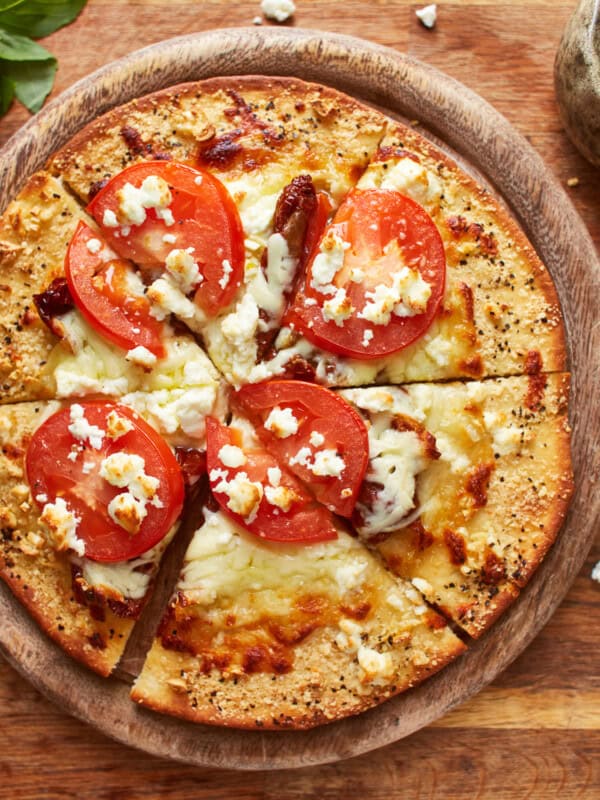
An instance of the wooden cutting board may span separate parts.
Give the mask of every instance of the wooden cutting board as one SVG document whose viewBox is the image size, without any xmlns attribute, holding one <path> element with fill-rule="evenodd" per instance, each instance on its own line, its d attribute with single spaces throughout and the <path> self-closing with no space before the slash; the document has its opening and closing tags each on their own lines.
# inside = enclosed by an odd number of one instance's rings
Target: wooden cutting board
<svg viewBox="0 0 600 800">
<path fill-rule="evenodd" d="M 587 640 L 585 619 L 591 619 L 585 608 L 586 602 L 591 606 L 593 602 L 593 588 L 583 577 L 580 593 L 575 602 L 576 606 L 575 612 L 565 620 L 559 619 L 560 629 L 550 636 L 552 646 L 546 656 L 551 666 L 559 662 L 565 651 L 579 642 L 588 644 L 580 665 L 572 674 L 568 670 L 564 685 L 560 683 L 560 668 L 552 683 L 552 671 L 547 667 L 540 668 L 540 659 L 533 657 L 531 664 L 522 669 L 516 685 L 500 681 L 490 694 L 481 696 L 482 700 L 475 704 L 472 711 L 456 712 L 439 725 L 458 725 L 461 729 L 458 735 L 444 728 L 422 733 L 373 757 L 352 761 L 347 775 L 355 781 L 360 778 L 369 796 L 388 796 L 393 789 L 401 787 L 405 780 L 407 789 L 419 787 L 424 796 L 433 796 L 435 781 L 443 775 L 444 788 L 454 785 L 454 792 L 447 795 L 454 797 L 475 795 L 475 786 L 487 782 L 490 790 L 495 786 L 499 797 L 522 796 L 518 791 L 519 783 L 508 788 L 503 781 L 504 769 L 494 770 L 502 765 L 502 750 L 498 751 L 492 744 L 502 740 L 502 734 L 497 731 L 505 727 L 521 729 L 521 733 L 515 735 L 513 758 L 521 767 L 521 776 L 529 771 L 525 768 L 528 763 L 536 764 L 536 760 L 524 762 L 519 751 L 524 744 L 532 741 L 530 732 L 547 726 L 562 727 L 569 718 L 580 728 L 597 728 L 598 699 L 594 694 L 594 650 Z M 123 41 L 113 43 L 114 48 L 126 46 L 131 36 L 147 34 L 145 41 L 149 41 L 149 33 L 168 35 L 177 32 L 184 32 L 185 21 L 194 18 L 198 21 L 198 8 L 184 3 L 178 10 L 177 30 L 173 30 L 172 15 L 165 15 L 165 7 L 155 4 L 127 9 L 127 4 L 91 2 L 73 30 L 81 37 L 79 43 L 74 33 L 71 40 L 62 39 L 66 47 L 65 56 L 72 52 L 74 70 L 82 68 L 81 59 L 77 60 L 82 49 L 84 33 L 87 38 L 87 52 L 94 51 L 95 66 L 102 54 L 89 47 L 93 37 L 90 28 L 97 30 L 101 20 L 106 24 L 125 20 Z M 383 24 L 379 21 L 380 35 L 372 37 L 400 47 L 407 47 L 412 36 L 414 50 L 418 50 L 421 44 L 433 50 L 433 61 L 436 55 L 443 61 L 447 58 L 450 66 L 454 64 L 460 69 L 468 67 L 463 62 L 475 59 L 475 65 L 482 44 L 458 25 L 458 17 L 445 31 L 442 43 L 437 38 L 435 48 L 425 36 L 436 37 L 442 30 L 441 22 L 434 34 L 414 27 L 411 10 L 398 3 L 385 3 L 376 7 L 385 12 L 386 18 Z M 593 181 L 599 177 L 591 170 L 585 171 L 565 139 L 561 137 L 556 120 L 554 129 L 548 129 L 548 87 L 540 108 L 533 103 L 531 127 L 536 136 L 550 136 L 549 141 L 561 140 L 560 153 L 554 147 L 548 148 L 558 160 L 559 170 L 567 168 L 569 178 L 575 171 L 576 164 L 583 179 L 580 186 L 579 201 L 594 189 Z M 44 774 L 48 775 L 49 765 L 36 779 L 31 765 L 36 763 L 35 758 L 45 761 L 43 753 L 39 753 L 32 759 L 32 745 L 19 751 L 13 743 L 7 742 L 8 750 L 4 749 L 3 762 L 7 778 L 11 772 L 9 785 L 19 792 L 20 776 L 27 777 L 28 784 L 32 787 L 32 794 L 13 794 L 9 796 L 39 796 L 45 783 Z M 563 765 L 566 756 L 571 762 L 564 771 L 563 786 L 591 789 L 594 780 L 593 767 L 588 772 L 584 769 L 590 746 L 588 735 L 585 739 L 588 749 L 580 749 L 583 755 L 573 756 L 575 745 L 584 741 L 582 736 L 574 738 L 568 748 L 561 747 L 560 736 L 548 735 L 547 745 Z M 318 14 L 316 4 L 307 3 L 313 14 L 313 20 L 302 19 L 303 24 L 316 26 L 323 23 L 321 10 L 331 22 L 330 29 L 344 27 L 354 33 L 369 33 L 369 27 L 373 22 L 367 22 L 367 12 L 371 7 L 365 3 L 348 3 L 344 8 L 357 11 L 355 19 L 346 18 L 336 21 L 334 3 L 320 4 Z M 466 6 L 469 10 L 469 18 L 475 26 L 488 30 L 487 36 L 495 46 L 493 50 L 498 50 L 498 45 L 517 39 L 526 40 L 525 34 L 516 34 L 502 28 L 503 18 L 519 6 L 499 11 L 494 7 L 479 9 Z M 343 794 L 345 783 L 343 769 L 322 768 L 308 773 L 299 773 L 297 778 L 288 780 L 287 786 L 290 792 L 296 791 L 300 795 L 316 793 L 319 780 L 330 778 L 332 791 Z M 248 797 L 266 796 L 264 792 L 282 797 L 281 785 L 275 780 L 271 781 L 259 776 L 252 780 L 247 777 L 239 781 L 232 776 L 227 781 L 223 796 L 229 796 L 234 791 Z M 201 21 L 203 25 L 219 21 L 216 17 L 229 14 L 225 21 L 238 22 L 248 22 L 255 10 L 254 4 L 237 5 L 235 15 L 230 11 L 225 3 L 207 3 L 202 5 L 206 14 Z M 132 764 L 132 751 L 125 751 L 130 755 L 121 757 L 121 763 L 131 764 L 120 772 L 120 785 L 129 787 L 125 796 L 154 796 L 152 788 L 136 785 L 136 776 L 139 776 L 137 761 L 139 757 L 135 755 L 136 766 Z M 528 88 L 528 97 L 531 104 L 530 86 L 536 86 L 526 64 L 520 68 L 525 74 L 518 72 L 516 58 L 518 47 L 513 46 L 514 71 L 518 78 L 517 87 Z M 88 751 L 85 739 L 82 744 L 90 767 L 86 774 L 87 786 L 94 787 L 94 747 Z M 510 84 L 501 76 L 497 105 L 507 102 L 506 110 L 512 110 L 508 104 L 511 96 Z M 177 774 L 159 762 L 151 762 L 159 772 L 162 787 L 168 790 L 167 779 Z M 58 797 L 65 780 L 64 766 L 55 773 L 53 785 Z M 198 772 L 188 771 L 181 779 L 178 786 L 171 786 L 173 793 L 167 796 L 179 796 L 178 789 L 184 790 L 187 781 Z M 557 771 L 551 768 L 537 779 L 541 786 L 551 786 Z M 410 766 L 402 768 L 402 776 L 398 776 L 392 771 L 384 769 L 384 765 L 390 763 L 403 763 L 410 760 Z M 38 725 L 34 720 L 32 729 L 25 726 L 25 731 L 31 731 L 34 737 L 45 735 L 44 723 L 48 720 L 43 718 Z M 487 72 L 482 78 L 482 89 L 497 87 Z M 460 11 L 461 19 L 466 7 L 445 7 L 450 19 Z M 586 684 L 571 692 L 565 692 L 565 688 L 576 686 L 581 680 L 581 675 L 591 683 L 588 688 Z M 201 796 L 221 796 L 208 786 Z M 151 20 L 157 23 L 162 18 L 166 23 L 158 27 L 162 30 L 152 30 Z M 492 60 L 484 55 L 479 55 L 479 61 L 492 67 Z M 81 730 L 76 723 L 65 722 L 66 730 Z M 9 125 L 16 125 L 19 121 L 18 112 L 8 119 Z M 527 681 L 536 681 L 536 691 L 526 690 Z M 65 31 L 52 37 L 50 41 L 59 41 L 69 32 Z M 523 22 L 531 15 L 521 10 L 517 16 Z M 106 743 L 104 753 L 121 753 Z M 541 64 L 534 59 L 529 69 L 537 70 Z M 490 21 L 499 26 L 502 33 L 499 37 Z M 534 20 L 534 28 L 539 33 L 539 15 Z M 441 753 L 438 746 L 444 742 L 448 750 Z M 419 755 L 419 763 L 414 765 L 411 755 Z M 529 778 L 529 783 L 523 783 L 521 787 L 535 788 Z M 87 14 L 90 27 L 82 28 Z M 545 59 L 546 66 L 551 61 L 548 50 Z M 479 753 L 479 760 L 473 760 L 472 753 Z M 467 69 L 462 79 L 469 83 Z M 55 48 L 63 63 L 62 50 Z M 495 64 L 494 70 L 497 81 L 498 70 Z M 439 64 L 448 70 L 448 63 Z M 7 751 L 14 758 L 6 759 Z M 489 33 L 490 26 L 494 31 L 494 36 Z M 556 26 L 556 12 L 552 23 Z M 533 47 L 540 47 L 536 39 Z M 590 211 L 584 201 L 584 210 Z M 521 108 L 526 109 L 527 104 L 523 103 Z M 539 753 L 544 752 L 541 744 Z M 97 753 L 103 753 L 101 746 Z M 28 759 L 23 758 L 24 753 L 28 755 Z M 543 45 L 544 53 L 548 45 Z M 149 761 L 141 761 L 148 766 Z M 85 796 L 78 791 L 77 796 Z M 488 775 L 497 772 L 492 778 Z M 567 639 L 566 647 L 564 641 L 565 635 Z M 211 773 L 205 773 L 207 779 Z M 389 18 L 390 25 L 385 24 Z M 592 211 L 594 199 L 592 194 Z M 4 135 L 4 120 L 2 131 Z"/>
</svg>

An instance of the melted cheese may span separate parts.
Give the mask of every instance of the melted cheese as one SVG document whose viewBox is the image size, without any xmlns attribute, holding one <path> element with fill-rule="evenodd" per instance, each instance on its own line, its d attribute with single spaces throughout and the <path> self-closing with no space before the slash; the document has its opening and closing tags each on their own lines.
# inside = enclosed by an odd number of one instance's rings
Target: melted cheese
<svg viewBox="0 0 600 800">
<path fill-rule="evenodd" d="M 161 433 L 177 444 L 204 438 L 204 416 L 217 411 L 220 401 L 218 373 L 207 356 L 191 338 L 173 337 L 165 340 L 167 355 L 151 369 L 143 369 L 128 361 L 125 353 L 102 339 L 85 321 L 78 312 L 72 311 L 60 318 L 70 334 L 69 339 L 76 352 L 68 353 L 62 343 L 55 347 L 49 365 L 54 374 L 58 397 L 84 396 L 88 394 L 102 394 L 119 397 L 119 401 L 135 409 Z"/>
<path fill-rule="evenodd" d="M 136 558 L 126 562 L 106 563 L 98 562 L 83 558 L 76 561 L 81 567 L 84 580 L 91 586 L 107 591 L 118 599 L 128 599 L 138 600 L 144 597 L 147 591 L 151 580 L 156 572 L 163 553 L 173 537 L 177 529 L 176 524 L 158 545 Z"/>
<path fill-rule="evenodd" d="M 186 554 L 181 577 L 177 588 L 199 604 L 209 606 L 216 603 L 225 605 L 248 592 L 254 593 L 254 603 L 251 612 L 258 617 L 263 613 L 282 613 L 281 604 L 290 605 L 298 595 L 306 592 L 319 593 L 341 597 L 347 590 L 360 587 L 370 563 L 371 556 L 351 537 L 340 531 L 338 540 L 313 545 L 272 543 L 255 537 L 236 525 L 221 512 L 205 511 L 205 522 L 195 534 Z"/>
</svg>

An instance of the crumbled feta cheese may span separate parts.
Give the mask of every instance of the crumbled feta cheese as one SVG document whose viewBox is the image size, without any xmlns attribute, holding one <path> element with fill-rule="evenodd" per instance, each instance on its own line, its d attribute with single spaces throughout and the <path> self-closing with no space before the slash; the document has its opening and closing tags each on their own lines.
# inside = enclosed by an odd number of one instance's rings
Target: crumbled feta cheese
<svg viewBox="0 0 600 800">
<path fill-rule="evenodd" d="M 150 369 L 157 363 L 157 356 L 154 354 L 144 346 L 139 345 L 127 352 L 125 357 L 127 361 L 129 361 L 139 366 Z"/>
<path fill-rule="evenodd" d="M 296 8 L 293 0 L 262 0 L 261 4 L 261 8 L 264 14 L 267 18 L 279 22 L 283 22 L 290 18 L 295 12 Z"/>
<path fill-rule="evenodd" d="M 234 445 L 226 445 L 222 446 L 218 453 L 218 458 L 226 467 L 235 468 L 242 466 L 246 463 L 247 459 L 242 449 Z"/>
<path fill-rule="evenodd" d="M 127 433 L 134 429 L 133 423 L 127 418 L 118 414 L 115 410 L 112 410 L 106 418 L 107 428 L 106 433 L 109 438 L 113 440 L 117 440 Z"/>
<path fill-rule="evenodd" d="M 117 192 L 119 217 L 124 224 L 139 226 L 145 222 L 148 209 L 155 208 L 158 218 L 162 217 L 167 224 L 173 224 L 174 220 L 169 223 L 167 214 L 165 219 L 165 211 L 169 211 L 171 221 L 173 216 L 168 208 L 172 200 L 171 192 L 166 181 L 154 174 L 146 177 L 139 188 L 127 182 Z"/>
<path fill-rule="evenodd" d="M 367 300 L 363 309 L 357 316 L 378 325 L 388 325 L 392 314 L 401 317 L 408 317 L 420 314 L 425 311 L 431 292 L 431 285 L 423 280 L 419 272 L 404 266 L 398 271 L 392 274 L 392 285 L 379 284 L 371 291 L 364 293 Z"/>
<path fill-rule="evenodd" d="M 308 468 L 317 476 L 329 476 L 340 477 L 346 466 L 345 461 L 332 449 L 325 449 L 317 452 L 314 457 L 314 463 Z"/>
<path fill-rule="evenodd" d="M 256 515 L 263 496 L 263 488 L 260 482 L 251 481 L 245 471 L 239 472 L 231 480 L 227 480 L 227 474 L 220 470 L 212 470 L 209 477 L 212 483 L 219 479 L 220 482 L 213 486 L 213 491 L 224 493 L 228 498 L 227 506 L 233 512 L 241 515 L 248 522 L 252 522 Z"/>
<path fill-rule="evenodd" d="M 291 408 L 287 407 L 282 408 L 277 406 L 273 408 L 264 422 L 264 427 L 273 433 L 277 438 L 286 438 L 297 433 L 299 426 L 299 421 L 294 415 Z"/>
<path fill-rule="evenodd" d="M 314 475 L 322 477 L 340 477 L 346 466 L 345 461 L 332 449 L 325 449 L 315 453 L 313 461 L 310 460 L 313 454 L 309 447 L 302 447 L 289 461 L 290 465 L 298 464 L 305 467 L 311 471 Z"/>
<path fill-rule="evenodd" d="M 269 467 L 267 471 L 268 480 L 271 486 L 276 487 L 280 485 L 282 474 L 280 467 Z"/>
<path fill-rule="evenodd" d="M 276 487 L 270 486 L 265 487 L 264 492 L 267 502 L 278 507 L 285 512 L 288 512 L 293 502 L 301 499 L 295 491 L 288 487 L 280 485 Z"/>
<path fill-rule="evenodd" d="M 196 303 L 187 298 L 183 293 L 169 278 L 169 273 L 154 281 L 148 289 L 146 295 L 152 304 L 150 313 L 155 319 L 162 320 L 168 317 L 171 313 L 185 322 L 192 329 L 199 330 L 200 326 L 206 321 L 206 317 Z"/>
<path fill-rule="evenodd" d="M 337 326 L 342 327 L 346 319 L 353 315 L 355 309 L 347 295 L 344 288 L 338 288 L 333 297 L 324 301 L 322 307 L 323 318 L 327 321 L 333 321 Z"/>
<path fill-rule="evenodd" d="M 108 513 L 111 519 L 131 534 L 135 534 L 139 532 L 141 526 L 148 513 L 145 502 L 136 498 L 131 492 L 127 491 L 115 495 L 108 505 Z"/>
<path fill-rule="evenodd" d="M 97 254 L 102 248 L 102 244 L 101 241 L 95 238 L 90 238 L 86 243 L 86 247 L 89 252 L 93 254 Z"/>
<path fill-rule="evenodd" d="M 193 246 L 186 249 L 173 249 L 167 254 L 165 265 L 167 271 L 184 294 L 187 295 L 203 280 L 198 264 L 194 259 L 192 255 L 194 251 Z"/>
<path fill-rule="evenodd" d="M 310 435 L 309 440 L 310 444 L 315 448 L 319 447 L 324 444 L 325 438 L 319 431 L 313 430 Z"/>
<path fill-rule="evenodd" d="M 392 657 L 390 653 L 381 653 L 371 648 L 362 645 L 358 650 L 357 655 L 358 662 L 365 674 L 365 679 L 376 684 L 390 678 L 393 674 L 394 668 Z"/>
<path fill-rule="evenodd" d="M 123 451 L 118 451 L 104 458 L 100 465 L 100 476 L 113 486 L 127 489 L 136 498 L 142 501 L 157 500 L 157 492 L 159 485 L 158 479 L 145 473 L 145 460 L 141 456 Z"/>
<path fill-rule="evenodd" d="M 224 273 L 222 277 L 219 281 L 220 288 L 224 290 L 229 283 L 231 274 L 233 269 L 229 260 L 225 259 L 222 261 L 223 273 Z"/>
<path fill-rule="evenodd" d="M 415 13 L 417 17 L 426 28 L 431 29 L 435 26 L 437 18 L 437 9 L 436 4 L 431 4 L 416 10 Z"/>
<path fill-rule="evenodd" d="M 102 223 L 105 227 L 110 227 L 114 228 L 119 227 L 119 223 L 117 219 L 116 214 L 111 209 L 107 209 L 104 211 Z"/>
<path fill-rule="evenodd" d="M 85 543 L 76 534 L 78 525 L 81 520 L 70 510 L 63 497 L 57 497 L 54 503 L 46 503 L 43 508 L 40 519 L 46 525 L 50 532 L 49 542 L 56 550 L 61 551 L 71 549 L 80 556 L 85 556 Z"/>
<path fill-rule="evenodd" d="M 78 404 L 72 404 L 70 411 L 70 417 L 71 423 L 67 428 L 74 438 L 82 442 L 88 442 L 93 449 L 100 450 L 102 446 L 103 438 L 105 433 L 102 429 L 95 425 L 90 424 L 85 416 L 84 410 L 82 406 Z"/>
<path fill-rule="evenodd" d="M 361 342 L 361 343 L 363 347 L 367 347 L 374 336 L 374 331 L 371 329 L 366 329 L 363 334 L 363 338 Z"/>
<path fill-rule="evenodd" d="M 338 647 L 345 652 L 356 653 L 361 646 L 361 636 L 362 630 L 358 624 L 351 620 L 342 618 L 339 623 L 340 633 L 336 636 L 335 641 Z"/>
<path fill-rule="evenodd" d="M 332 281 L 343 265 L 346 251 L 350 248 L 350 243 L 342 240 L 333 227 L 321 241 L 319 252 L 312 263 L 310 286 L 320 293 L 325 294 L 335 294 L 337 290 Z"/>
</svg>

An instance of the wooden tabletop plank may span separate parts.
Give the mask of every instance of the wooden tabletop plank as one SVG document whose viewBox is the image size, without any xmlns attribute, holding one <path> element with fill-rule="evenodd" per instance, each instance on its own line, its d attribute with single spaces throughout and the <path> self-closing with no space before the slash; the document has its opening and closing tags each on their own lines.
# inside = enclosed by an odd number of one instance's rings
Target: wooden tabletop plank
<svg viewBox="0 0 600 800">
<path fill-rule="evenodd" d="M 115 743 L 52 706 L 6 664 L 0 662 L 0 797 L 31 800 L 43 797 L 120 800 L 154 797 L 253 800 L 288 800 L 312 797 L 339 798 L 355 793 L 371 800 L 390 797 L 512 800 L 518 798 L 600 798 L 600 683 L 598 631 L 600 620 L 600 586 L 589 578 L 592 566 L 600 557 L 600 539 L 573 587 L 549 624 L 521 657 L 486 690 L 426 730 L 380 751 L 340 764 L 276 774 L 206 771 L 154 758 Z M 588 165 L 564 135 L 556 109 L 552 79 L 553 59 L 563 26 L 575 5 L 561 0 L 466 0 L 438 4 L 438 24 L 433 31 L 424 30 L 413 14 L 419 4 L 392 0 L 298 0 L 294 25 L 357 35 L 408 53 L 435 66 L 469 86 L 496 107 L 531 142 L 565 188 L 568 178 L 577 177 L 580 185 L 566 190 L 600 248 L 600 171 Z M 251 25 L 260 3 L 186 0 L 90 0 L 77 22 L 43 41 L 59 58 L 59 70 L 53 96 L 98 67 L 137 48 L 176 35 L 218 27 Z M 17 103 L 0 123 L 0 145 L 30 117 Z"/>
</svg>

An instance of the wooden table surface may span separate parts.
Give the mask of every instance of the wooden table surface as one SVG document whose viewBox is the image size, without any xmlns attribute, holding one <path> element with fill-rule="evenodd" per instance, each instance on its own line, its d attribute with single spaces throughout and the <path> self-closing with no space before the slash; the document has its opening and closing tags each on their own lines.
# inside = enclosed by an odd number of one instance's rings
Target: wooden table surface
<svg viewBox="0 0 600 800">
<path fill-rule="evenodd" d="M 600 798 L 600 585 L 590 579 L 591 568 L 600 557 L 600 536 L 587 563 L 552 620 L 523 655 L 486 690 L 427 729 L 382 750 L 338 764 L 295 771 L 251 773 L 197 769 L 161 760 L 117 744 L 54 707 L 6 664 L 0 661 L 0 798 L 76 798 L 80 800 L 133 800 L 140 798 L 232 798 L 239 800 L 361 797 L 370 800 L 399 797 L 497 800 L 562 798 Z M 487 99 L 529 140 L 565 187 L 600 249 L 600 172 L 581 159 L 561 128 L 553 94 L 552 65 L 561 32 L 576 3 L 557 0 L 465 0 L 439 4 L 436 30 L 424 30 L 413 14 L 418 5 L 400 0 L 296 0 L 297 10 L 293 25 L 357 35 L 408 53 L 445 71 Z M 259 2 L 208 0 L 91 0 L 75 23 L 43 41 L 60 60 L 54 96 L 97 67 L 145 45 L 183 33 L 250 24 L 259 11 Z M 0 146 L 29 118 L 17 103 L 0 122 Z M 578 186 L 566 187 L 569 178 L 578 178 Z"/>
</svg>

